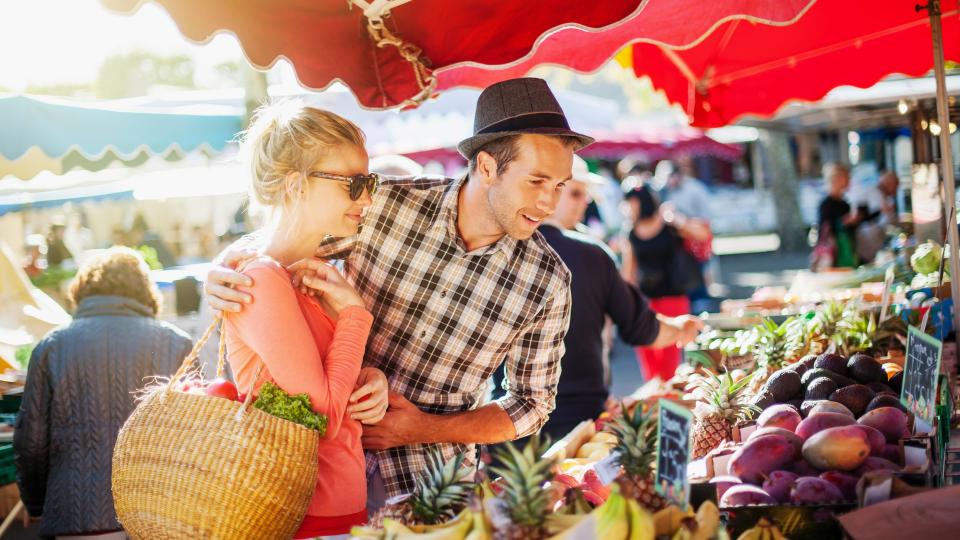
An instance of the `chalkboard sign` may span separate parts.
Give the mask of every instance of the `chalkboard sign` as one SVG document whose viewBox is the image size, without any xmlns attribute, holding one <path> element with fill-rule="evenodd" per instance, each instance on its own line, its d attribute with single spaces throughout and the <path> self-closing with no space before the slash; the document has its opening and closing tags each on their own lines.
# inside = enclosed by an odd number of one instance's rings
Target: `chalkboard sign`
<svg viewBox="0 0 960 540">
<path fill-rule="evenodd" d="M 693 420 L 693 414 L 687 409 L 668 400 L 660 399 L 659 404 L 656 490 L 667 499 L 685 510 L 689 495 L 689 485 L 687 477 L 687 469 L 690 453 L 689 433 Z"/>
<path fill-rule="evenodd" d="M 922 332 L 911 326 L 908 330 L 907 348 L 901 396 L 901 401 L 917 418 L 921 419 L 929 426 L 933 426 L 935 413 L 937 383 L 941 360 L 942 348 L 942 342 Z"/>
</svg>

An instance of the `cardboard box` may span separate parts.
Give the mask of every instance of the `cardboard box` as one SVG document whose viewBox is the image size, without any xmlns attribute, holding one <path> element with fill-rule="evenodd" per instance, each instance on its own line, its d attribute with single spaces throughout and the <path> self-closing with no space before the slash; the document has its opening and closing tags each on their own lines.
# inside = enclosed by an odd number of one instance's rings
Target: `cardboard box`
<svg viewBox="0 0 960 540">
<path fill-rule="evenodd" d="M 854 540 L 897 540 L 925 538 L 934 539 L 956 538 L 958 518 L 960 514 L 960 486 L 954 486 L 896 499 L 862 508 L 839 517 L 839 522 L 847 536 Z"/>
</svg>

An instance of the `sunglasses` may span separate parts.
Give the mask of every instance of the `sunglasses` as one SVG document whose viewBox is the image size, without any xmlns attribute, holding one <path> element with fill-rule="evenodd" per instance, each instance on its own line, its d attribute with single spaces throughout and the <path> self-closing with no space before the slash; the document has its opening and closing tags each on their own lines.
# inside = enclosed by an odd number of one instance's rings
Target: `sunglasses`
<svg viewBox="0 0 960 540">
<path fill-rule="evenodd" d="M 349 184 L 349 195 L 351 200 L 355 201 L 359 199 L 365 190 L 371 195 L 375 194 L 379 181 L 379 175 L 375 173 L 359 174 L 351 176 L 347 176 L 315 171 L 308 173 L 308 177 L 332 180 Z"/>
</svg>

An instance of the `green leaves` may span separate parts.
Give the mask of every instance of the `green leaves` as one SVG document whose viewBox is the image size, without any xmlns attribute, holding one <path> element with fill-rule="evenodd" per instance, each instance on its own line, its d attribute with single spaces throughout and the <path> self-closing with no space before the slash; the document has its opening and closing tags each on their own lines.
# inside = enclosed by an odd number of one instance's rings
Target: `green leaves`
<svg viewBox="0 0 960 540">
<path fill-rule="evenodd" d="M 308 394 L 300 394 L 292 396 L 273 383 L 268 381 L 261 386 L 257 399 L 254 403 L 254 407 L 274 416 L 300 424 L 320 432 L 320 437 L 325 434 L 328 420 L 325 415 L 313 412 Z"/>
</svg>

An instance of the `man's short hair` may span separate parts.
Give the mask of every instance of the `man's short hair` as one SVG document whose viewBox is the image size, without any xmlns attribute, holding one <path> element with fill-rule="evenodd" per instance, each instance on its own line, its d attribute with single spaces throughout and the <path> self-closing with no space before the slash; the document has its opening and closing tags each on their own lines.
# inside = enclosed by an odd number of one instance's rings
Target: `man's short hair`
<svg viewBox="0 0 960 540">
<path fill-rule="evenodd" d="M 475 171 L 478 163 L 477 157 L 480 152 L 485 152 L 492 156 L 497 163 L 496 174 L 499 175 L 505 171 L 510 163 L 516 159 L 519 154 L 519 145 L 517 144 L 522 134 L 514 134 L 505 136 L 492 141 L 482 147 L 470 158 L 468 170 L 471 173 Z M 562 141 L 565 146 L 570 147 L 577 147 L 580 143 L 576 138 L 564 136 L 558 136 L 546 135 Z"/>
</svg>

